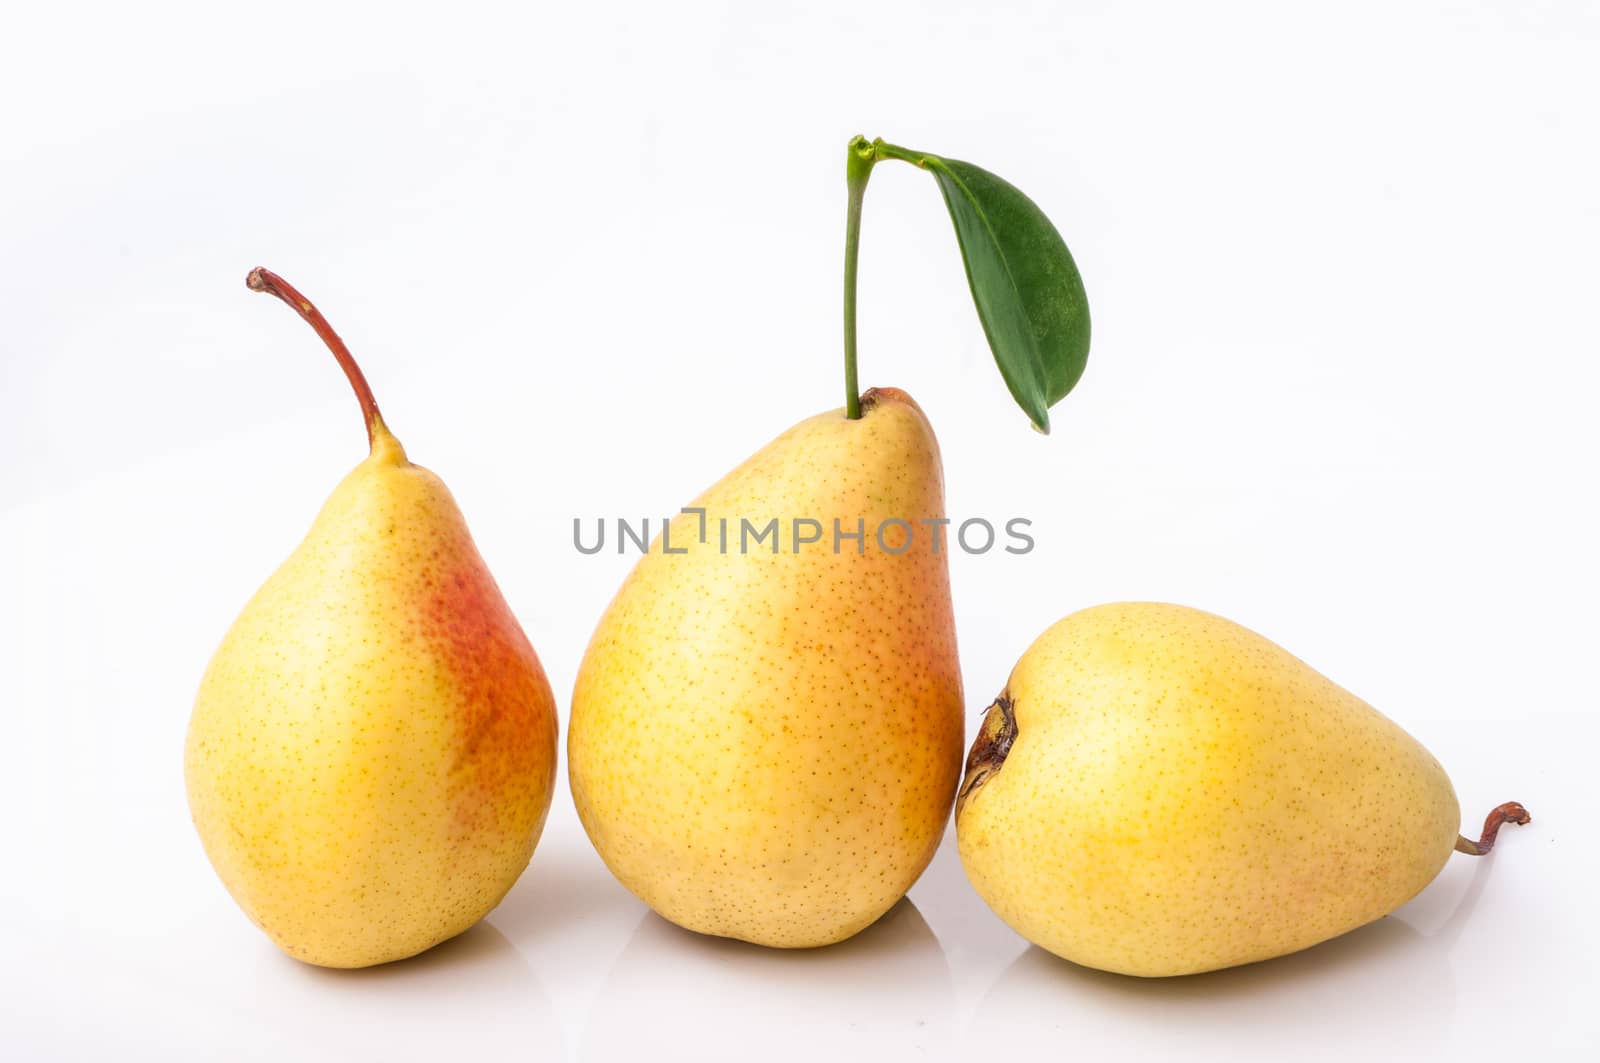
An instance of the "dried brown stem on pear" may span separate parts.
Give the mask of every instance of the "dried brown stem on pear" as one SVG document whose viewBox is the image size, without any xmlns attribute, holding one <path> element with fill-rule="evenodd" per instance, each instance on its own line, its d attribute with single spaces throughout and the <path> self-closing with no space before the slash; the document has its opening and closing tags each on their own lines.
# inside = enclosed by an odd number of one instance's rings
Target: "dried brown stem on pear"
<svg viewBox="0 0 1600 1063">
<path fill-rule="evenodd" d="M 1493 809 L 1486 818 L 1480 839 L 1474 842 L 1463 836 L 1459 836 L 1455 845 L 1456 851 L 1476 856 L 1488 855 L 1493 848 L 1500 828 L 1508 821 L 1523 826 L 1531 821 L 1531 816 L 1521 803 L 1513 801 L 1505 803 Z"/>
</svg>

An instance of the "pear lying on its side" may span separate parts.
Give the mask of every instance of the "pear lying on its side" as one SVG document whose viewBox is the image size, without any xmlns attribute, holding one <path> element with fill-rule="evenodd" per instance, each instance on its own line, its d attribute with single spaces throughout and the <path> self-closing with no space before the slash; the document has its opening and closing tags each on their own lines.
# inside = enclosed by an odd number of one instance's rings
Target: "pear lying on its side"
<svg viewBox="0 0 1600 1063">
<path fill-rule="evenodd" d="M 1487 852 L 1502 821 L 1527 822 L 1527 812 L 1514 802 L 1494 810 L 1478 844 L 1458 837 L 1459 809 L 1451 783 L 1437 761 L 1401 728 L 1273 643 L 1215 615 L 1177 606 L 1140 602 L 1100 606 L 1071 615 L 1046 631 L 1020 659 L 973 745 L 956 813 L 960 856 L 975 889 L 1006 922 L 1035 944 L 1082 965 L 1130 975 L 1165 976 L 1207 971 L 1292 953 L 1378 919 L 1414 896 L 1434 878 L 1452 851 Z"/>
<path fill-rule="evenodd" d="M 863 396 L 860 420 L 835 411 L 808 419 L 783 434 L 706 492 L 651 545 L 600 620 L 576 679 L 568 741 L 569 774 L 576 808 L 592 842 L 620 882 L 668 920 L 695 931 L 779 947 L 821 946 L 853 936 L 891 908 L 927 866 L 945 829 L 961 766 L 962 698 L 946 560 L 948 536 L 935 548 L 930 523 L 944 518 L 942 473 L 936 441 L 924 413 L 902 391 L 875 388 Z M 744 520 L 762 532 L 774 521 L 776 541 L 743 538 Z M 843 532 L 863 538 L 835 541 L 835 520 Z"/>
<path fill-rule="evenodd" d="M 250 286 L 282 297 L 318 329 L 349 376 L 367 417 L 371 454 L 336 487 L 301 545 L 253 597 L 216 651 L 199 688 L 187 737 L 185 772 L 192 816 L 212 865 L 244 912 L 292 957 L 327 967 L 361 967 L 411 956 L 471 927 L 501 899 L 527 865 L 548 810 L 553 788 L 557 735 L 553 696 L 538 659 L 480 556 L 451 494 L 437 475 L 412 464 L 384 424 L 360 371 L 319 313 L 280 278 L 258 269 Z"/>
</svg>

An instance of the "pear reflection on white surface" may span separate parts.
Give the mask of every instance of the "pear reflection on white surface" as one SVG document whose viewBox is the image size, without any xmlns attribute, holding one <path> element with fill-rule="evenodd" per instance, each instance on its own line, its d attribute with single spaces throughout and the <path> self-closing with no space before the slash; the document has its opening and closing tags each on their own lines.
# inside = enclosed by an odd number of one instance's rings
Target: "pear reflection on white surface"
<svg viewBox="0 0 1600 1063">
<path fill-rule="evenodd" d="M 1423 897 L 1390 916 L 1302 952 L 1254 964 L 1209 973 L 1162 979 L 1144 979 L 1101 972 L 1073 964 L 1031 946 L 996 980 L 968 1025 L 968 1051 L 979 1045 L 996 1058 L 1056 1040 L 1095 1057 L 1114 1050 L 1120 1060 L 1275 1058 L 1291 1050 L 1295 1060 L 1348 1059 L 1367 1051 L 1377 1058 L 1432 1058 L 1451 1040 L 1453 1027 L 1465 1034 L 1476 1021 L 1458 1017 L 1457 987 L 1451 957 L 1490 878 L 1488 862 L 1473 866 L 1465 892 L 1438 930 L 1424 935 L 1408 918 L 1427 923 L 1426 909 L 1448 897 Z"/>
<path fill-rule="evenodd" d="M 687 1058 L 699 1060 L 804 1060 L 808 1063 L 839 1058 L 953 1058 L 953 995 L 949 967 L 936 937 L 911 901 L 903 899 L 876 923 L 846 942 L 813 950 L 777 950 L 687 932 L 648 912 L 608 974 L 598 994 L 579 1046 L 581 1059 L 593 1061 Z"/>
<path fill-rule="evenodd" d="M 371 968 L 337 971 L 309 966 L 263 948 L 257 967 L 235 966 L 240 976 L 214 985 L 214 1004 L 226 1017 L 227 1039 L 214 1044 L 212 1058 L 242 1058 L 347 1061 L 353 1059 L 432 1060 L 502 1054 L 508 1044 L 559 1046 L 561 1034 L 546 995 L 523 956 L 494 926 L 484 922 L 414 958 Z"/>
</svg>

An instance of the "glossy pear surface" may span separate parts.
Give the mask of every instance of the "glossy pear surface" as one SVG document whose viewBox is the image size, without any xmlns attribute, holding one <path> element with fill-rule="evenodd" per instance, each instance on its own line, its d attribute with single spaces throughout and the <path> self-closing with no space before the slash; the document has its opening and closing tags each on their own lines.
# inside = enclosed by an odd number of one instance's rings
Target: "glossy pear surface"
<svg viewBox="0 0 1600 1063">
<path fill-rule="evenodd" d="M 1135 602 L 1077 612 L 1048 629 L 1022 656 L 975 742 L 956 814 L 960 854 L 972 884 L 995 911 L 1025 938 L 1066 959 L 1103 970 L 1143 976 L 1178 975 L 1237 965 L 1294 952 L 1378 919 L 1410 899 L 1433 879 L 1453 850 L 1460 820 L 1456 795 L 1440 763 L 1400 727 L 1275 644 L 1218 616 L 1178 606 Z"/>
<path fill-rule="evenodd" d="M 413 955 L 468 928 L 494 907 L 527 864 L 551 802 L 557 731 L 553 697 L 539 662 L 480 557 L 450 492 L 433 473 L 408 463 L 396 442 L 379 437 L 373 453 L 335 489 L 302 544 L 251 600 L 218 649 L 202 681 L 187 740 L 186 773 L 191 809 L 208 856 L 235 900 L 287 953 L 314 964 L 361 967 Z"/>
<path fill-rule="evenodd" d="M 819 946 L 842 940 L 871 924 L 902 896 L 929 862 L 945 828 L 961 767 L 962 700 L 947 568 L 948 541 L 935 552 L 926 520 L 944 517 L 942 471 L 934 434 L 922 411 L 903 392 L 881 388 L 865 394 L 859 421 L 835 411 L 804 420 L 769 444 L 691 504 L 705 509 L 705 542 L 698 515 L 686 512 L 670 522 L 667 554 L 659 537 L 632 572 L 599 623 L 576 679 L 568 748 L 572 791 L 584 828 L 620 882 L 664 917 L 694 931 L 780 947 Z M 760 526 L 778 518 L 778 553 L 766 542 L 740 553 L 741 519 Z M 824 541 L 792 549 L 798 519 L 820 521 Z M 864 550 L 851 539 L 833 552 L 834 518 L 849 533 L 865 522 Z M 914 537 L 906 548 L 903 529 L 890 525 L 881 549 L 875 530 L 890 517 L 910 523 Z M 721 549 L 722 519 L 729 521 L 730 547 Z"/>
</svg>

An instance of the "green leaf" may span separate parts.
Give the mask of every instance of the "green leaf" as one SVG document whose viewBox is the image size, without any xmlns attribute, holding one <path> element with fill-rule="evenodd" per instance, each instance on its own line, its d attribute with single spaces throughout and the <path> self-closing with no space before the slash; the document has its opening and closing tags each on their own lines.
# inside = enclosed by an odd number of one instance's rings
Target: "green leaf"
<svg viewBox="0 0 1600 1063">
<path fill-rule="evenodd" d="M 1062 237 L 1041 210 L 1021 191 L 997 176 L 967 162 L 924 155 L 917 161 L 937 178 L 957 234 L 969 283 L 985 334 L 1007 387 L 1038 430 L 1049 431 L 1048 409 L 1072 390 L 1084 371 L 1090 344 L 1090 322 L 1087 300 L 1080 274 Z"/>
</svg>

